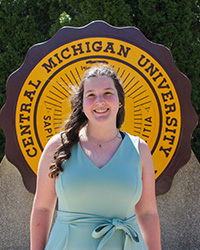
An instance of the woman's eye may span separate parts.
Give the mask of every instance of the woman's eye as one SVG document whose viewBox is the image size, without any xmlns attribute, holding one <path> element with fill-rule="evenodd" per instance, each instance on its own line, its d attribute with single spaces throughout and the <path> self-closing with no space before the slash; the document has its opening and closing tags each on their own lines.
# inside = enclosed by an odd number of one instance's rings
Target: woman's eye
<svg viewBox="0 0 200 250">
<path fill-rule="evenodd" d="M 110 92 L 105 92 L 106 97 L 107 96 L 112 95 L 112 93 Z"/>
<path fill-rule="evenodd" d="M 91 98 L 95 96 L 95 95 L 91 93 L 92 94 L 90 94 L 86 97 Z"/>
</svg>

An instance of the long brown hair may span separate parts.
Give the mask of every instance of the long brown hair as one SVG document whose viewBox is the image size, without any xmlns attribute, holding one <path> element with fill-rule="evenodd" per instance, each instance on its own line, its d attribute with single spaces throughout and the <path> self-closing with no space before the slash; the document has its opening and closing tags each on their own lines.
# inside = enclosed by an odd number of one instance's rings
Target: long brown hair
<svg viewBox="0 0 200 250">
<path fill-rule="evenodd" d="M 121 105 L 117 114 L 116 126 L 119 130 L 124 121 L 125 111 L 124 104 L 125 102 L 124 91 L 121 80 L 119 78 L 116 71 L 112 67 L 108 65 L 100 64 L 102 65 L 96 65 L 88 69 L 85 73 L 81 81 L 77 91 L 73 94 L 70 100 L 72 112 L 69 118 L 65 123 L 64 128 L 64 132 L 61 133 L 61 140 L 62 144 L 56 151 L 54 155 L 54 161 L 50 167 L 49 177 L 53 178 L 58 176 L 60 171 L 63 172 L 62 163 L 63 161 L 70 158 L 71 154 L 71 150 L 72 146 L 76 144 L 79 140 L 79 131 L 87 124 L 88 120 L 83 111 L 83 102 L 84 82 L 88 79 L 92 77 L 97 77 L 106 76 L 112 78 L 114 82 L 115 87 L 118 93 L 119 103 L 120 101 Z"/>
</svg>

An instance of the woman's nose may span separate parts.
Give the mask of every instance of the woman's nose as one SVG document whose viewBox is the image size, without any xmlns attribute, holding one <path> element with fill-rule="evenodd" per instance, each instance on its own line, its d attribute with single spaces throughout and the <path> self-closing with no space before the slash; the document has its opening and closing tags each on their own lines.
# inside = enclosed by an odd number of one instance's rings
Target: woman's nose
<svg viewBox="0 0 200 250">
<path fill-rule="evenodd" d="M 98 95 L 96 101 L 96 103 L 100 104 L 104 104 L 105 102 L 105 101 L 102 95 Z"/>
</svg>

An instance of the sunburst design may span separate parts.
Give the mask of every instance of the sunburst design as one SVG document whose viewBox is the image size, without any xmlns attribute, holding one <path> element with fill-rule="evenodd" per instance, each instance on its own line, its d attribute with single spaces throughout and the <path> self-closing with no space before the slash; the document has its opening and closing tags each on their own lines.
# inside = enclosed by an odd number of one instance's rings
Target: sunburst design
<svg viewBox="0 0 200 250">
<path fill-rule="evenodd" d="M 95 63 L 105 63 L 113 66 L 123 81 L 126 102 L 126 118 L 122 129 L 132 134 L 140 136 L 148 143 L 154 159 L 157 182 L 157 193 L 164 193 L 169 189 L 172 179 L 164 179 L 166 173 L 170 176 L 174 175 L 176 171 L 188 161 L 190 153 L 190 137 L 197 123 L 197 116 L 191 104 L 190 95 L 190 81 L 178 71 L 173 62 L 169 52 L 165 47 L 149 42 L 136 27 L 127 29 L 113 27 L 101 21 L 97 21 L 90 24 L 82 30 L 74 28 L 63 28 L 50 40 L 31 49 L 25 63 L 9 78 L 7 86 L 7 100 L 0 114 L 0 123 L 6 135 L 6 156 L 21 172 L 25 184 L 29 191 L 34 192 L 37 166 L 41 153 L 49 138 L 59 132 L 70 111 L 69 100 L 74 87 L 77 87 L 86 69 Z M 77 43 L 83 46 L 98 41 L 99 51 L 89 50 L 82 48 L 83 53 L 71 53 L 68 59 L 58 60 L 66 47 L 75 48 Z M 165 85 L 169 86 L 176 108 L 173 112 L 166 114 L 164 95 L 168 104 L 167 93 L 165 89 Z M 142 65 L 138 64 L 140 58 L 148 58 L 147 61 L 152 62 L 150 66 L 155 68 L 149 74 L 149 68 L 145 70 Z M 108 49 L 101 49 L 100 44 L 106 48 L 108 40 L 113 44 L 112 53 Z M 165 77 L 165 84 L 158 86 L 157 82 L 160 76 Z M 174 136 L 173 145 L 169 144 L 171 136 Z M 176 131 L 173 135 L 168 135 L 166 131 Z M 57 63 L 52 63 L 52 60 L 57 60 Z M 159 73 L 153 77 L 152 76 L 155 72 Z M 122 53 L 122 47 L 126 53 Z M 42 65 L 46 65 L 46 71 Z M 176 127 L 174 127 L 174 121 L 176 121 Z M 73 41 L 68 39 L 74 37 Z M 160 58 L 158 62 L 155 58 Z M 177 158 L 182 155 L 181 159 Z"/>
</svg>

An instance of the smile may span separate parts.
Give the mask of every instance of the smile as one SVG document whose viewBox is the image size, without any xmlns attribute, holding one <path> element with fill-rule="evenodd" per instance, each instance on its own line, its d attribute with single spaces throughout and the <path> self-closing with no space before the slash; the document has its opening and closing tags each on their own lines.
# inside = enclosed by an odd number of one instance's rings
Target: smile
<svg viewBox="0 0 200 250">
<path fill-rule="evenodd" d="M 94 110 L 95 113 L 104 113 L 109 109 L 102 109 L 100 110 Z"/>
</svg>

